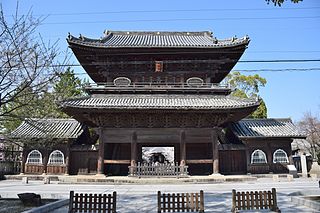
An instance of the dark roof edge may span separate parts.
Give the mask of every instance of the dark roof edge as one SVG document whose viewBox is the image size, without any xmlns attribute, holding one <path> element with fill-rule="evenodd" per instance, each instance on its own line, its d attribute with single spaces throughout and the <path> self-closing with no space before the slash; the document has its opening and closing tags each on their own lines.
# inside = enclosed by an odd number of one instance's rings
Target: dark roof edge
<svg viewBox="0 0 320 213">
<path fill-rule="evenodd" d="M 240 139 L 271 139 L 269 138 L 278 139 L 286 138 L 297 139 L 306 139 L 306 136 L 241 136 L 235 135 Z"/>
</svg>

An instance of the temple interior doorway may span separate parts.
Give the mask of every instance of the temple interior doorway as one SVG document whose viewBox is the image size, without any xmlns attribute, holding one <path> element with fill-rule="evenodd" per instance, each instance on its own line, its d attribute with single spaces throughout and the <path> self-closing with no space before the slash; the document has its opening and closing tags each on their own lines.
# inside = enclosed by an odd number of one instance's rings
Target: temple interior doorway
<svg viewBox="0 0 320 213">
<path fill-rule="evenodd" d="M 170 163 L 170 164 L 175 162 L 175 154 L 174 152 L 175 150 L 173 146 L 171 147 L 147 147 L 143 146 L 141 152 L 142 150 L 142 163 Z"/>
</svg>

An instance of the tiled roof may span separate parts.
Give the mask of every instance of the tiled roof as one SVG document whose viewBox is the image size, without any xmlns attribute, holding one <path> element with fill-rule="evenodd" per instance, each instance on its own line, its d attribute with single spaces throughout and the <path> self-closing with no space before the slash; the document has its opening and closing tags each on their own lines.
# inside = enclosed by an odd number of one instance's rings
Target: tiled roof
<svg viewBox="0 0 320 213">
<path fill-rule="evenodd" d="M 222 109 L 241 108 L 259 106 L 259 100 L 246 99 L 242 99 L 230 96 L 208 95 L 190 95 L 180 94 L 182 95 L 174 94 L 128 94 L 124 95 L 112 94 L 103 94 L 101 95 L 95 95 L 90 97 L 78 99 L 73 99 L 64 101 L 59 104 L 64 108 L 69 107 L 80 108 L 84 108 L 115 109 L 193 109 L 197 110 L 206 109 Z"/>
<path fill-rule="evenodd" d="M 83 133 L 84 129 L 84 125 L 73 119 L 27 119 L 15 130 L 11 133 L 10 137 L 17 138 L 49 138 L 47 137 L 54 138 L 77 138 Z"/>
<path fill-rule="evenodd" d="M 241 138 L 242 136 L 243 138 L 250 137 L 284 137 L 299 138 L 303 138 L 305 137 L 295 126 L 292 122 L 291 119 L 243 119 L 236 123 L 231 124 L 231 129 L 237 136 Z"/>
<path fill-rule="evenodd" d="M 81 36 L 79 38 L 69 35 L 68 40 L 69 44 L 74 43 L 80 44 L 86 46 L 104 47 L 111 48 L 138 47 L 151 47 L 160 48 L 164 47 L 187 48 L 217 48 L 230 47 L 242 45 L 247 45 L 249 42 L 249 37 L 238 38 L 234 37 L 229 39 L 219 40 L 212 36 L 212 33 L 207 31 L 199 32 L 153 32 L 121 31 L 106 31 L 105 36 L 101 39 L 92 39 Z"/>
</svg>

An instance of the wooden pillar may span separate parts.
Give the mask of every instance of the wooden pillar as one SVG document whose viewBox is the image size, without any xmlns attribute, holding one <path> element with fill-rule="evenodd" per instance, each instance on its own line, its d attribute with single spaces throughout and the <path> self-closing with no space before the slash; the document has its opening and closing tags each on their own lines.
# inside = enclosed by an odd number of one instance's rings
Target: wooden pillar
<svg viewBox="0 0 320 213">
<path fill-rule="evenodd" d="M 97 174 L 102 175 L 104 174 L 104 142 L 105 144 L 104 137 L 104 132 L 102 128 L 100 128 L 99 131 L 99 148 L 98 157 L 97 170 Z"/>
<path fill-rule="evenodd" d="M 25 166 L 27 158 L 27 154 L 26 150 L 28 149 L 23 148 L 22 154 L 21 165 L 21 169 L 20 174 L 24 174 L 25 172 Z"/>
<path fill-rule="evenodd" d="M 43 174 L 47 174 L 47 170 L 48 158 L 48 150 L 45 149 L 43 152 Z"/>
<path fill-rule="evenodd" d="M 69 169 L 70 165 L 69 166 L 70 162 L 70 149 L 71 143 L 72 142 L 68 141 L 68 145 L 66 151 L 65 159 L 65 163 L 66 167 L 65 165 L 65 170 L 64 174 L 67 175 L 69 175 L 69 171 L 70 167 Z"/>
<path fill-rule="evenodd" d="M 267 151 L 266 155 L 267 159 L 267 163 L 269 166 L 269 171 L 267 172 L 272 173 L 275 172 L 272 170 L 276 167 L 273 167 L 273 154 L 272 150 L 271 145 L 270 143 L 267 143 L 267 148 L 266 153 Z"/>
<path fill-rule="evenodd" d="M 137 136 L 136 132 L 133 132 L 132 136 L 131 147 L 131 160 L 130 162 L 131 166 L 136 166 L 137 158 Z"/>
<path fill-rule="evenodd" d="M 213 174 L 218 174 L 219 172 L 219 159 L 218 142 L 218 129 L 214 129 L 212 132 L 212 147 L 213 151 L 212 149 L 213 155 Z"/>
<path fill-rule="evenodd" d="M 186 164 L 186 144 L 185 140 L 186 140 L 185 132 L 183 129 L 180 133 L 180 166 L 185 166 Z"/>
</svg>

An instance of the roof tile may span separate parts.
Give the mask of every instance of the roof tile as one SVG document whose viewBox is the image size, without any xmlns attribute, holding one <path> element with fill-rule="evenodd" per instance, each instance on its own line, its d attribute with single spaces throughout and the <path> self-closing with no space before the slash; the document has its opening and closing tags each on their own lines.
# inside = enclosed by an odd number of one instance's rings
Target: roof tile
<svg viewBox="0 0 320 213">
<path fill-rule="evenodd" d="M 292 138 L 296 137 L 301 138 L 305 137 L 297 128 L 292 122 L 291 119 L 243 119 L 236 123 L 231 124 L 231 130 L 239 137 L 292 137 Z"/>
<path fill-rule="evenodd" d="M 73 119 L 27 119 L 15 130 L 11 133 L 10 137 L 17 138 L 49 138 L 47 137 L 54 138 L 77 138 L 83 133 L 84 129 L 84 125 Z"/>
<path fill-rule="evenodd" d="M 173 94 L 128 94 L 124 95 L 110 94 L 104 94 L 102 95 L 95 95 L 88 97 L 84 98 L 67 100 L 60 103 L 62 107 L 90 108 L 122 109 L 193 109 L 197 110 L 204 109 L 227 109 L 249 107 L 259 106 L 259 101 L 250 99 L 242 99 L 230 96 L 208 95 L 189 95 L 181 94 L 183 95 Z"/>
<path fill-rule="evenodd" d="M 211 33 L 206 31 L 202 32 L 140 32 L 134 31 L 130 32 L 122 31 L 107 31 L 104 38 L 100 39 L 92 39 L 81 36 L 77 38 L 70 35 L 68 39 L 69 43 L 77 43 L 83 45 L 99 47 L 117 48 L 128 47 L 166 47 L 199 48 L 216 48 L 236 46 L 241 45 L 245 45 L 249 43 L 249 38 L 246 36 L 242 38 L 234 38 L 219 40 L 213 37 Z"/>
</svg>

